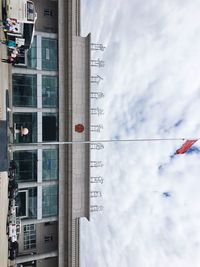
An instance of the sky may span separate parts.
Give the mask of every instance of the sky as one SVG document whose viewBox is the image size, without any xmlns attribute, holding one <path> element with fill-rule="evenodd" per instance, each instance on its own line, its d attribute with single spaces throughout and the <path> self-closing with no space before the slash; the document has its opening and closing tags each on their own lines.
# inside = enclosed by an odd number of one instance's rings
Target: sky
<svg viewBox="0 0 200 267">
<path fill-rule="evenodd" d="M 92 59 L 100 58 L 105 61 L 104 69 L 92 68 L 92 75 L 100 74 L 104 80 L 97 86 L 92 85 L 92 91 L 102 91 L 105 95 L 104 99 L 92 100 L 92 107 L 98 107 L 104 109 L 104 116 L 92 116 L 92 124 L 102 123 L 104 127 L 101 132 L 92 135 L 92 139 L 159 138 L 198 138 L 200 134 L 200 124 L 198 113 L 200 102 L 200 24 L 199 16 L 200 1 L 196 0 L 82 0 L 82 36 L 86 36 L 91 31 L 93 43 L 103 43 L 106 47 L 104 52 L 92 52 Z M 200 140 L 184 155 L 175 155 L 175 151 L 182 145 L 183 141 L 179 141 L 166 141 L 104 144 L 104 149 L 97 151 L 92 150 L 92 160 L 101 160 L 104 166 L 100 168 L 91 168 L 91 176 L 102 176 L 105 182 L 101 185 L 91 185 L 92 190 L 101 190 L 103 197 L 90 200 L 92 204 L 103 205 L 103 212 L 92 213 L 90 223 L 85 219 L 81 219 L 81 267 L 179 267 L 200 267 L 200 191 L 199 171 L 200 149 Z"/>
</svg>

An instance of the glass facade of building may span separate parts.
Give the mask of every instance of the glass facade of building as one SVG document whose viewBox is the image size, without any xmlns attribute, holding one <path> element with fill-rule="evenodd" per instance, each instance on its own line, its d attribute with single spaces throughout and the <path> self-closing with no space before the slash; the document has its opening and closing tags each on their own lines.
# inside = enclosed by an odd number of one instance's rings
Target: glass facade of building
<svg viewBox="0 0 200 267">
<path fill-rule="evenodd" d="M 35 150 L 31 151 L 15 151 L 13 154 L 13 158 L 17 164 L 17 171 L 16 178 L 18 181 L 19 182 L 32 182 L 37 181 L 37 151 Z"/>
<path fill-rule="evenodd" d="M 58 57 L 57 45 L 57 41 L 56 39 L 46 38 L 42 38 L 42 69 L 45 70 L 57 71 L 58 67 L 58 61 L 57 63 Z"/>
<path fill-rule="evenodd" d="M 58 106 L 58 84 L 57 77 L 55 76 L 44 76 L 43 74 L 42 79 L 42 105 L 45 109 L 46 106 L 47 108 L 56 107 Z"/>
<path fill-rule="evenodd" d="M 57 207 L 58 199 L 58 186 L 56 185 L 52 185 L 50 186 L 44 186 L 42 189 L 42 214 L 43 218 L 46 217 L 55 216 L 57 215 L 58 205 Z"/>
<path fill-rule="evenodd" d="M 43 157 L 42 166 L 42 177 L 43 181 L 53 180 L 57 180 L 58 178 L 58 150 L 56 149 L 50 149 L 46 150 L 46 149 L 42 152 L 43 154 L 42 159 Z"/>
<path fill-rule="evenodd" d="M 50 220 L 57 221 L 58 209 L 58 203 L 59 151 L 57 146 L 43 145 L 38 146 L 32 143 L 58 140 L 58 115 L 58 99 L 59 95 L 58 80 L 58 43 L 56 34 L 48 34 L 38 31 L 30 49 L 22 54 L 20 64 L 12 69 L 12 100 L 13 108 L 11 113 L 12 117 L 11 121 L 13 125 L 11 141 L 14 143 L 12 156 L 17 165 L 16 178 L 18 185 L 18 194 L 16 198 L 16 215 L 22 219 L 22 232 L 19 238 L 19 256 L 45 252 L 56 250 L 58 245 L 57 236 L 57 223 L 53 226 L 49 224 L 47 228 L 41 220 L 44 218 L 47 224 Z M 37 260 L 20 264 L 20 266 L 37 266 Z M 20 132 L 22 128 L 27 128 L 29 132 L 24 137 Z M 53 258 L 53 266 L 58 266 L 57 259 Z M 46 259 L 46 266 L 52 259 Z M 29 143 L 25 148 L 23 143 Z M 45 247 L 41 249 L 44 244 Z"/>
<path fill-rule="evenodd" d="M 36 219 L 37 217 L 37 187 L 32 187 L 34 188 L 23 189 L 19 191 L 17 199 L 17 206 L 18 204 L 17 212 L 17 216 L 21 217 L 25 219 Z"/>
<path fill-rule="evenodd" d="M 43 113 L 42 116 L 42 140 L 45 141 L 56 141 L 58 138 L 58 122 L 57 113 Z"/>
<path fill-rule="evenodd" d="M 31 46 L 31 49 L 28 50 L 27 57 L 27 67 L 29 68 L 36 69 L 37 65 L 37 54 L 36 37 L 35 35 L 33 42 Z"/>
<path fill-rule="evenodd" d="M 37 76 L 35 75 L 15 74 L 13 74 L 13 104 L 14 106 L 25 107 L 36 107 L 37 105 Z"/>
<path fill-rule="evenodd" d="M 28 191 L 28 217 L 31 218 L 37 218 L 37 187 L 33 187 L 35 188 L 29 188 Z"/>
<path fill-rule="evenodd" d="M 37 140 L 37 113 L 14 113 L 13 116 L 13 123 L 14 129 L 20 130 L 22 128 L 20 127 L 27 128 L 28 128 L 29 132 L 27 135 L 23 136 L 19 133 L 15 135 L 14 133 L 14 142 L 19 143 L 29 143 L 36 142 Z"/>
<path fill-rule="evenodd" d="M 13 158 L 17 165 L 16 179 L 18 183 L 37 182 L 39 178 L 39 180 L 43 182 L 55 182 L 58 178 L 58 149 L 42 149 L 42 167 L 42 172 L 38 174 L 38 157 L 37 159 L 38 151 L 36 150 L 21 150 L 13 152 Z M 17 215 L 23 219 L 37 218 L 37 193 L 38 187 L 24 188 L 20 188 L 17 199 L 18 210 L 17 211 Z M 41 193 L 42 209 L 41 211 L 42 217 L 49 217 L 57 215 L 57 208 L 58 188 L 58 184 L 54 184 L 47 186 L 43 185 Z M 27 187 L 26 183 L 24 187 Z M 38 179 L 38 175 L 40 176 Z"/>
</svg>

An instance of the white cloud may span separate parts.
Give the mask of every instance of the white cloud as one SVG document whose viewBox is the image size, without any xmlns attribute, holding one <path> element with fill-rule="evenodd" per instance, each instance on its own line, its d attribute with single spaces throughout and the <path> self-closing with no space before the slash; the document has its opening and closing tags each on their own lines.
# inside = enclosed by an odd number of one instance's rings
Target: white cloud
<svg viewBox="0 0 200 267">
<path fill-rule="evenodd" d="M 83 12 L 82 16 L 83 36 L 92 31 L 92 41 L 106 43 L 107 49 L 102 55 L 106 63 L 105 69 L 98 72 L 105 77 L 99 88 L 105 92 L 106 98 L 97 103 L 105 108 L 105 117 L 93 120 L 104 122 L 104 132 L 100 135 L 94 135 L 93 138 L 113 138 L 117 136 L 124 138 L 141 138 L 198 137 L 200 132 L 200 124 L 198 118 L 198 108 L 200 104 L 200 40 L 199 36 L 200 24 L 198 11 L 200 7 L 200 1 L 160 0 L 109 1 L 101 0 L 86 1 L 82 0 Z M 104 161 L 104 169 L 92 171 L 94 175 L 103 175 L 105 180 L 103 186 L 96 187 L 102 189 L 103 199 L 97 202 L 104 205 L 104 214 L 93 214 L 91 222 L 83 220 L 82 225 L 81 251 L 82 267 L 122 267 L 158 267 L 162 266 L 185 267 L 191 266 L 196 267 L 200 266 L 200 233 L 199 229 L 200 215 L 200 209 L 197 205 L 200 201 L 200 195 L 198 191 L 199 180 L 198 176 L 199 170 L 198 164 L 200 155 L 196 153 L 171 157 L 183 141 L 167 141 L 163 142 L 112 144 L 106 144 L 104 150 L 92 154 L 94 159 L 100 159 Z M 170 192 L 171 196 L 166 198 L 162 192 Z M 100 53 L 93 53 L 94 57 L 101 57 Z"/>
</svg>

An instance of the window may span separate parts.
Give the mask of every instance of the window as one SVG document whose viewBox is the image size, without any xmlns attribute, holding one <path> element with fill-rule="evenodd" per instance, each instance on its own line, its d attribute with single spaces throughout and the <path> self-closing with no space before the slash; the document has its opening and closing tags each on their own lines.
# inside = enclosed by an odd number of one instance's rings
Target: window
<svg viewBox="0 0 200 267">
<path fill-rule="evenodd" d="M 58 195 L 57 197 L 58 190 L 58 186 L 56 185 L 51 185 L 53 186 L 49 186 L 43 187 L 42 192 L 42 213 L 43 217 L 56 216 L 57 214 L 58 207 L 57 206 L 57 201 Z"/>
<path fill-rule="evenodd" d="M 43 157 L 42 176 L 44 181 L 49 180 L 57 180 L 58 176 L 58 150 L 56 149 L 51 149 L 47 150 L 43 150 Z"/>
<path fill-rule="evenodd" d="M 29 194 L 29 198 L 28 203 L 29 207 L 28 208 L 29 215 L 28 213 L 29 218 L 37 218 L 37 188 L 35 187 L 36 188 L 31 188 L 28 190 Z"/>
<path fill-rule="evenodd" d="M 51 222 L 46 222 L 45 221 L 44 226 L 49 226 L 57 224 L 53 221 L 49 221 Z"/>
<path fill-rule="evenodd" d="M 29 2 L 27 2 L 27 20 L 30 21 L 34 21 L 35 15 L 34 7 L 33 3 Z"/>
<path fill-rule="evenodd" d="M 56 141 L 58 136 L 57 118 L 57 114 L 53 113 L 43 113 L 42 120 L 42 129 L 43 141 Z"/>
<path fill-rule="evenodd" d="M 36 107 L 37 105 L 37 79 L 36 75 L 14 74 L 12 79 L 13 81 L 13 104 L 14 106 L 27 107 Z"/>
<path fill-rule="evenodd" d="M 17 197 L 17 207 L 18 205 L 17 212 L 17 216 L 22 217 L 20 218 L 33 219 L 37 218 L 37 188 L 35 187 L 32 188 L 20 190 Z"/>
<path fill-rule="evenodd" d="M 51 241 L 52 243 L 53 239 L 53 236 L 51 235 L 45 235 L 44 238 L 44 242 L 47 243 Z"/>
<path fill-rule="evenodd" d="M 58 101 L 57 97 L 58 93 L 58 84 L 57 77 L 55 76 L 43 76 L 42 79 L 42 106 L 45 107 L 57 107 Z"/>
<path fill-rule="evenodd" d="M 26 189 L 27 190 L 23 190 L 18 192 L 17 201 L 17 216 L 21 217 L 22 218 L 27 218 L 28 216 L 28 190 Z"/>
<path fill-rule="evenodd" d="M 52 10 L 48 9 L 44 9 L 44 16 L 52 16 L 53 14 Z"/>
<path fill-rule="evenodd" d="M 25 43 L 24 48 L 29 49 L 31 47 L 31 43 L 33 38 L 34 32 L 34 24 L 32 23 L 26 23 L 22 24 L 24 25 L 24 35 Z"/>
<path fill-rule="evenodd" d="M 33 40 L 33 42 L 30 49 L 28 50 L 27 57 L 27 64 L 28 68 L 36 69 L 37 65 L 37 48 L 36 35 Z"/>
<path fill-rule="evenodd" d="M 37 180 L 37 151 L 35 150 L 31 151 L 16 151 L 13 153 L 13 157 L 17 164 L 17 171 L 16 178 L 18 181 L 19 182 L 32 182 Z"/>
<path fill-rule="evenodd" d="M 48 38 L 42 38 L 42 69 L 45 70 L 52 70 L 56 71 L 57 69 L 57 60 L 58 56 L 57 49 L 57 40 Z"/>
<path fill-rule="evenodd" d="M 23 136 L 19 133 L 15 135 L 14 132 L 14 142 L 19 143 L 29 143 L 36 142 L 37 140 L 37 114 L 35 113 L 14 113 L 13 116 L 13 128 L 20 129 L 21 127 L 28 128 L 29 132 L 27 135 Z"/>
<path fill-rule="evenodd" d="M 17 67 L 18 65 L 21 66 L 26 66 L 27 64 L 27 55 L 26 57 L 27 53 L 27 50 L 24 50 L 19 48 L 18 61 L 16 63 Z"/>
<path fill-rule="evenodd" d="M 24 250 L 35 249 L 36 247 L 36 228 L 34 224 L 28 224 L 30 225 L 25 225 L 24 228 Z"/>
</svg>

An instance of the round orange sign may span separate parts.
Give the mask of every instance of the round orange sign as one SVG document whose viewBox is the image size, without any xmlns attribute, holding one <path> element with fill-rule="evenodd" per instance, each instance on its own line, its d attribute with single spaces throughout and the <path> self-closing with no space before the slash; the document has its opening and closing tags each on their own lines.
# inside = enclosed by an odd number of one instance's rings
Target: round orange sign
<svg viewBox="0 0 200 267">
<path fill-rule="evenodd" d="M 76 124 L 75 127 L 75 131 L 79 133 L 82 133 L 84 130 L 84 126 L 81 124 Z"/>
</svg>

